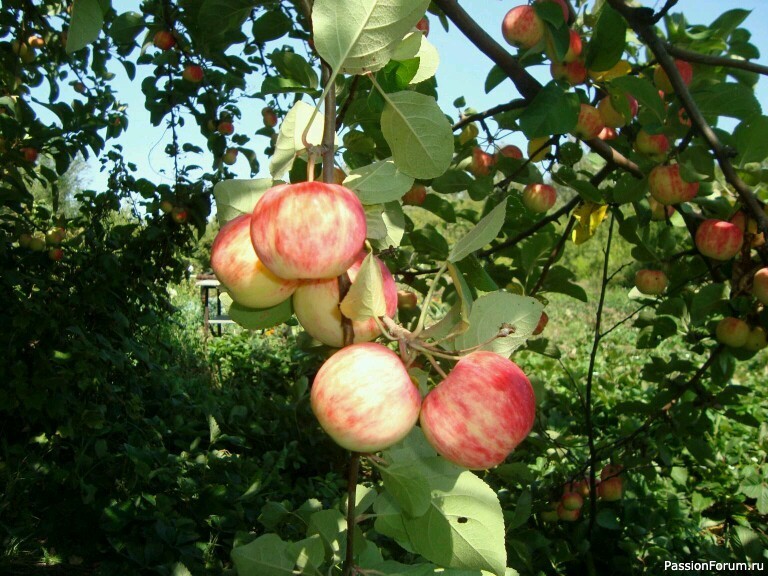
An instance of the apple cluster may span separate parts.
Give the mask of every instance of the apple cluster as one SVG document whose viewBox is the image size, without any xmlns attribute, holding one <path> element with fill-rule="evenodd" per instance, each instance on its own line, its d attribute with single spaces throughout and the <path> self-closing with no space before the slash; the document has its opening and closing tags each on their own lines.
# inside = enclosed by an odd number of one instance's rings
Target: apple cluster
<svg viewBox="0 0 768 576">
<path fill-rule="evenodd" d="M 559 500 L 551 504 L 539 514 L 543 522 L 555 522 L 559 520 L 566 522 L 576 522 L 581 516 L 581 512 L 585 501 L 590 495 L 589 481 L 585 479 L 567 483 Z M 623 496 L 622 466 L 618 465 L 608 464 L 602 470 L 596 486 L 596 492 L 599 499 L 608 502 L 620 500 Z"/>
</svg>

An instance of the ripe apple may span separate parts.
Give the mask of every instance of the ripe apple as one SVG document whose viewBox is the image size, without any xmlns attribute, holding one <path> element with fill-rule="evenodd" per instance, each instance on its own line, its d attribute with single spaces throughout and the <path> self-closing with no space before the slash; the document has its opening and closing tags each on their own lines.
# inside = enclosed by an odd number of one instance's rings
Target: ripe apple
<svg viewBox="0 0 768 576">
<path fill-rule="evenodd" d="M 756 352 L 768 347 L 768 342 L 766 332 L 763 328 L 758 326 L 751 330 L 744 345 L 744 348 L 750 351 Z"/>
<path fill-rule="evenodd" d="M 546 327 L 548 323 L 549 318 L 546 312 L 542 311 L 542 313 L 536 327 L 532 333 L 533 336 L 536 336 L 542 333 Z"/>
<path fill-rule="evenodd" d="M 729 260 L 738 254 L 743 244 L 743 232 L 735 225 L 725 221 L 714 219 L 708 219 L 701 223 L 696 231 L 695 240 L 696 247 L 702 255 L 721 261 Z"/>
<path fill-rule="evenodd" d="M 730 222 L 736 225 L 745 235 L 745 240 L 751 239 L 750 247 L 754 248 L 762 246 L 765 242 L 765 237 L 762 232 L 758 233 L 757 222 L 752 218 L 746 215 L 743 210 L 739 210 L 731 217 Z"/>
<path fill-rule="evenodd" d="M 400 358 L 388 348 L 376 343 L 362 343 L 349 346 L 337 352 L 322 365 L 313 382 L 310 397 L 311 406 L 322 428 L 341 446 L 351 451 L 367 453 L 382 450 L 403 439 L 411 430 L 418 419 L 421 398 L 417 388 L 412 382 Z"/>
<path fill-rule="evenodd" d="M 581 509 L 584 503 L 582 495 L 579 493 L 570 489 L 567 485 L 566 487 L 560 501 L 564 508 L 569 511 Z"/>
<path fill-rule="evenodd" d="M 649 176 L 649 190 L 652 197 L 658 202 L 663 205 L 672 205 L 692 200 L 698 194 L 699 182 L 688 182 L 684 180 L 680 174 L 679 165 L 674 163 L 673 165 L 661 165 L 653 168 Z"/>
<path fill-rule="evenodd" d="M 570 85 L 575 86 L 584 83 L 587 78 L 587 72 L 583 63 L 577 59 L 571 62 L 552 62 L 550 66 L 550 72 L 553 79 L 568 82 Z"/>
<path fill-rule="evenodd" d="M 533 426 L 535 415 L 535 396 L 529 380 L 518 366 L 510 360 L 488 351 L 476 351 L 462 358 L 444 380 L 435 387 L 423 400 L 420 420 L 422 429 L 428 441 L 438 453 L 452 462 L 471 469 L 486 469 L 500 464 L 507 456 L 528 434 Z"/>
<path fill-rule="evenodd" d="M 666 221 L 670 217 L 671 217 L 675 210 L 673 206 L 662 204 L 652 197 L 648 199 L 651 212 L 651 221 Z"/>
<path fill-rule="evenodd" d="M 674 90 L 667 74 L 660 65 L 657 65 L 654 70 L 653 80 L 656 86 L 665 93 L 672 93 Z M 693 70 L 691 64 L 682 60 L 675 60 L 675 64 L 681 76 L 683 81 L 686 86 L 690 85 L 693 77 Z"/>
<path fill-rule="evenodd" d="M 328 278 L 302 282 L 295 291 L 293 298 L 293 305 L 296 316 L 305 331 L 315 339 L 329 346 L 339 347 L 343 346 L 342 318 L 339 303 L 338 278 Z M 386 315 L 394 318 L 398 303 L 398 293 L 393 277 L 384 263 L 375 257 L 380 268 L 383 281 L 383 290 L 386 306 Z M 379 336 L 380 331 L 374 317 L 361 320 L 353 320 L 354 343 L 370 341 Z M 361 251 L 355 261 L 347 270 L 351 282 L 355 282 L 361 265 L 366 255 L 365 251 Z"/>
<path fill-rule="evenodd" d="M 174 206 L 171 212 L 171 217 L 177 224 L 181 224 L 186 222 L 188 218 L 188 213 L 185 207 L 178 206 Z"/>
<path fill-rule="evenodd" d="M 495 157 L 485 152 L 479 147 L 474 147 L 472 155 L 472 159 L 469 170 L 471 172 L 477 177 L 487 176 L 493 170 L 495 163 Z"/>
<path fill-rule="evenodd" d="M 154 46 L 161 50 L 166 51 L 172 49 L 176 44 L 176 40 L 174 35 L 171 31 L 167 30 L 160 30 L 155 33 L 153 38 L 153 42 Z"/>
<path fill-rule="evenodd" d="M 204 76 L 203 70 L 200 66 L 192 64 L 188 64 L 184 69 L 182 73 L 182 78 L 187 81 L 193 83 L 200 83 Z"/>
<path fill-rule="evenodd" d="M 649 134 L 644 130 L 640 130 L 637 135 L 635 142 L 635 149 L 639 152 L 648 156 L 655 161 L 662 161 L 666 156 L 670 145 L 667 136 L 663 134 Z"/>
<path fill-rule="evenodd" d="M 590 105 L 585 104 L 581 104 L 580 112 L 578 118 L 577 124 L 572 133 L 577 137 L 586 140 L 596 138 L 604 128 L 602 117 L 596 108 Z"/>
<path fill-rule="evenodd" d="M 28 45 L 33 48 L 42 48 L 45 44 L 45 40 L 41 36 L 37 35 L 32 35 L 28 37 L 27 42 Z"/>
<path fill-rule="evenodd" d="M 514 145 L 504 145 L 498 152 L 501 156 L 514 159 L 522 159 L 523 155 L 522 150 L 518 147 Z"/>
<path fill-rule="evenodd" d="M 278 122 L 277 116 L 274 110 L 268 107 L 264 107 L 261 111 L 265 127 L 272 128 L 276 126 Z"/>
<path fill-rule="evenodd" d="M 234 127 L 233 123 L 227 120 L 223 120 L 218 123 L 216 128 L 217 132 L 223 135 L 231 135 L 234 131 Z"/>
<path fill-rule="evenodd" d="M 159 207 L 162 212 L 166 214 L 171 213 L 174 207 L 173 203 L 168 200 L 163 200 L 162 202 L 161 200 Z"/>
<path fill-rule="evenodd" d="M 426 187 L 416 182 L 407 193 L 402 197 L 403 205 L 410 205 L 419 206 L 423 204 L 426 198 L 427 192 Z"/>
<path fill-rule="evenodd" d="M 549 136 L 535 137 L 529 141 L 527 147 L 527 153 L 531 162 L 538 162 L 544 159 L 551 151 L 551 146 L 542 147 L 550 140 Z"/>
<path fill-rule="evenodd" d="M 555 204 L 557 196 L 555 188 L 550 185 L 535 183 L 537 184 L 528 184 L 524 189 L 522 196 L 522 202 L 527 209 L 535 213 L 542 213 L 548 211 Z"/>
<path fill-rule="evenodd" d="M 406 290 L 398 290 L 397 293 L 397 308 L 401 310 L 408 310 L 415 309 L 418 304 L 418 300 L 417 295 L 413 292 Z"/>
<path fill-rule="evenodd" d="M 283 302 L 293 294 L 299 282 L 295 280 L 287 280 L 277 277 L 259 260 L 251 242 L 250 231 L 252 214 L 243 214 L 227 222 L 217 233 L 211 248 L 211 266 L 218 279 L 227 290 L 234 301 L 249 308 L 268 308 Z"/>
<path fill-rule="evenodd" d="M 222 162 L 227 165 L 233 165 L 236 163 L 238 155 L 238 149 L 234 148 L 227 148 L 222 158 Z"/>
<path fill-rule="evenodd" d="M 342 186 L 315 181 L 280 185 L 271 188 L 260 198 L 254 209 L 251 227 L 251 237 L 257 254 L 267 267 L 280 277 L 288 279 L 320 279 L 335 278 L 348 269 L 357 259 L 366 237 L 366 220 L 363 206 L 354 192 Z"/>
<path fill-rule="evenodd" d="M 422 32 L 426 38 L 429 34 L 430 28 L 430 24 L 428 19 L 426 16 L 419 20 L 416 25 L 416 29 Z"/>
<path fill-rule="evenodd" d="M 754 274 L 751 291 L 752 295 L 756 298 L 763 304 L 768 306 L 768 267 L 763 267 Z"/>
<path fill-rule="evenodd" d="M 613 477 L 602 481 L 597 486 L 597 496 L 604 501 L 616 501 L 621 500 L 623 493 L 623 481 L 621 477 Z"/>
<path fill-rule="evenodd" d="M 606 127 L 598 134 L 598 138 L 605 141 L 613 140 L 618 137 L 618 131 L 614 128 Z"/>
<path fill-rule="evenodd" d="M 26 162 L 32 163 L 36 162 L 37 158 L 38 158 L 39 154 L 36 148 L 32 147 L 21 147 L 20 151 L 23 157 Z"/>
<path fill-rule="evenodd" d="M 718 341 L 721 343 L 731 347 L 738 348 L 744 346 L 750 333 L 750 329 L 747 323 L 740 319 L 733 317 L 724 317 L 717 325 L 715 334 Z"/>
<path fill-rule="evenodd" d="M 563 12 L 563 16 L 564 22 L 568 23 L 570 18 L 570 14 L 566 0 L 536 0 L 536 2 L 552 2 L 558 4 L 561 8 Z"/>
<path fill-rule="evenodd" d="M 644 269 L 637 272 L 635 276 L 635 286 L 642 294 L 649 295 L 658 295 L 664 292 L 668 284 L 668 279 L 664 271 Z"/>
<path fill-rule="evenodd" d="M 607 96 L 598 103 L 597 109 L 600 113 L 606 127 L 613 128 L 619 128 L 625 126 L 628 120 L 614 106 L 611 97 Z M 630 118 L 634 117 L 637 113 L 638 109 L 638 101 L 629 95 L 625 95 L 629 103 Z"/>
<path fill-rule="evenodd" d="M 523 5 L 512 8 L 505 16 L 502 23 L 502 34 L 504 38 L 509 44 L 518 48 L 529 49 L 538 44 L 543 39 L 545 27 L 543 22 L 536 13 L 535 9 L 531 6 L 527 5 Z"/>
<path fill-rule="evenodd" d="M 53 261 L 60 261 L 63 257 L 64 253 L 63 249 L 59 248 L 53 248 L 48 251 L 48 258 L 52 260 Z"/>
<path fill-rule="evenodd" d="M 563 521 L 569 522 L 573 522 L 577 521 L 580 517 L 581 513 L 581 509 L 569 510 L 565 508 L 562 502 L 558 505 L 557 510 L 558 518 Z"/>
</svg>

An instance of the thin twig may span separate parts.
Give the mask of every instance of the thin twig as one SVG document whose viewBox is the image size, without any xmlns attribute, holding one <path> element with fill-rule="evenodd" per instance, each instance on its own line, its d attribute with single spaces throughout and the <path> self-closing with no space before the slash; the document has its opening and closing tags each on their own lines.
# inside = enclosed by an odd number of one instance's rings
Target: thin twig
<svg viewBox="0 0 768 576">
<path fill-rule="evenodd" d="M 454 132 L 475 121 L 483 120 L 487 118 L 503 112 L 523 108 L 529 104 L 525 99 L 516 99 L 507 103 L 496 106 L 485 111 L 467 116 L 452 126 Z"/>
<path fill-rule="evenodd" d="M 666 42 L 663 45 L 666 51 L 675 58 L 694 63 L 712 66 L 719 66 L 736 69 L 740 69 L 764 75 L 768 75 L 768 66 L 745 60 L 741 60 L 725 56 L 708 55 L 678 47 Z"/>
</svg>

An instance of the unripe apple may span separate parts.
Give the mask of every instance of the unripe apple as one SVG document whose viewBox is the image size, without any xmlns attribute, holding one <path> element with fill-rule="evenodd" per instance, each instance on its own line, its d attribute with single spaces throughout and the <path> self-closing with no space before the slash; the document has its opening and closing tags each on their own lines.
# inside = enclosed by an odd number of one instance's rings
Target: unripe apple
<svg viewBox="0 0 768 576">
<path fill-rule="evenodd" d="M 551 504 L 539 513 L 539 516 L 542 522 L 548 522 L 546 523 L 557 522 L 559 518 L 556 505 Z"/>
<path fill-rule="evenodd" d="M 539 43 L 543 38 L 545 27 L 543 22 L 536 13 L 534 7 L 527 5 L 522 5 L 512 8 L 505 16 L 502 23 L 502 34 L 504 38 L 510 45 L 524 49 L 530 49 Z"/>
<path fill-rule="evenodd" d="M 201 82 L 204 76 L 203 70 L 200 66 L 192 64 L 188 64 L 184 69 L 182 73 L 182 78 L 187 81 L 193 83 L 197 83 Z"/>
<path fill-rule="evenodd" d="M 48 251 L 48 257 L 53 261 L 60 261 L 63 257 L 64 253 L 63 249 L 59 248 L 53 248 Z"/>
<path fill-rule="evenodd" d="M 172 32 L 168 30 L 160 30 L 155 33 L 153 38 L 153 42 L 154 46 L 161 50 L 166 51 L 172 49 L 176 44 L 176 40 Z"/>
<path fill-rule="evenodd" d="M 376 343 L 363 343 L 349 346 L 337 352 L 322 365 L 313 382 L 310 396 L 311 406 L 322 428 L 341 446 L 351 451 L 369 453 L 384 449 L 402 440 L 411 430 L 418 419 L 421 398 L 417 388 L 412 382 L 400 358 L 388 348 Z"/>
<path fill-rule="evenodd" d="M 584 83 L 587 78 L 587 72 L 583 63 L 579 60 L 575 60 L 571 62 L 552 62 L 550 65 L 550 71 L 551 75 L 554 80 L 564 81 L 574 86 Z"/>
<path fill-rule="evenodd" d="M 747 323 L 740 319 L 732 317 L 726 317 L 719 321 L 715 332 L 717 340 L 721 343 L 731 347 L 738 348 L 744 346 L 750 333 L 750 329 Z"/>
<path fill-rule="evenodd" d="M 653 78 L 655 85 L 661 90 L 666 93 L 672 93 L 674 90 L 667 74 L 660 65 L 655 66 Z M 693 77 L 693 70 L 691 64 L 682 60 L 675 60 L 675 64 L 681 76 L 683 81 L 686 86 L 690 85 Z"/>
<path fill-rule="evenodd" d="M 186 222 L 188 218 L 188 213 L 185 207 L 178 206 L 174 206 L 171 212 L 171 217 L 177 224 L 181 224 Z"/>
<path fill-rule="evenodd" d="M 413 292 L 405 290 L 399 290 L 397 293 L 397 308 L 403 310 L 408 310 L 415 309 L 418 304 L 418 300 L 417 295 Z"/>
<path fill-rule="evenodd" d="M 761 247 L 765 242 L 765 238 L 764 233 L 758 231 L 757 222 L 752 218 L 746 215 L 743 210 L 739 210 L 731 217 L 730 222 L 737 226 L 745 235 L 745 241 L 748 237 L 752 239 L 750 244 L 752 248 Z"/>
<path fill-rule="evenodd" d="M 538 162 L 544 159 L 551 151 L 551 146 L 546 146 L 542 148 L 551 138 L 548 136 L 534 138 L 529 141 L 527 147 L 527 153 L 531 162 Z"/>
<path fill-rule="evenodd" d="M 604 501 L 616 501 L 621 500 L 623 493 L 623 481 L 621 477 L 613 477 L 602 481 L 597 486 L 597 496 Z"/>
<path fill-rule="evenodd" d="M 236 163 L 238 155 L 238 149 L 234 148 L 227 148 L 222 158 L 222 162 L 227 165 L 233 165 Z"/>
<path fill-rule="evenodd" d="M 20 234 L 18 238 L 19 246 L 23 248 L 29 248 L 33 237 L 31 234 L 25 232 Z"/>
<path fill-rule="evenodd" d="M 662 165 L 654 167 L 649 176 L 649 190 L 652 197 L 658 202 L 663 205 L 672 205 L 692 200 L 698 194 L 699 182 L 688 182 L 684 180 L 680 174 L 679 165 L 674 163 L 673 165 Z"/>
<path fill-rule="evenodd" d="M 570 18 L 570 13 L 567 5 L 565 0 L 536 0 L 536 2 L 552 2 L 558 4 L 561 8 L 563 12 L 563 16 L 564 22 L 568 23 Z"/>
<path fill-rule="evenodd" d="M 549 318 L 546 312 L 542 311 L 541 315 L 536 327 L 532 333 L 533 336 L 536 336 L 542 333 L 546 327 L 548 323 Z"/>
<path fill-rule="evenodd" d="M 261 111 L 265 127 L 273 128 L 277 125 L 278 121 L 277 115 L 274 110 L 268 107 L 264 107 Z"/>
<path fill-rule="evenodd" d="M 766 332 L 763 328 L 758 326 L 751 330 L 744 345 L 745 350 L 756 352 L 766 348 L 768 345 L 768 341 Z"/>
<path fill-rule="evenodd" d="M 768 306 L 768 267 L 763 267 L 754 274 L 751 293 L 756 298 L 763 304 Z"/>
<path fill-rule="evenodd" d="M 583 45 L 582 38 L 575 30 L 569 30 L 570 37 L 568 50 L 560 62 L 569 63 L 574 61 L 582 54 Z M 548 37 L 547 42 L 547 56 L 553 61 L 558 61 L 553 43 Z"/>
<path fill-rule="evenodd" d="M 648 156 L 655 161 L 662 161 L 666 156 L 670 145 L 667 136 L 663 134 L 649 134 L 644 130 L 640 130 L 637 135 L 635 142 L 635 149 L 639 152 Z"/>
<path fill-rule="evenodd" d="M 293 307 L 297 318 L 305 331 L 315 339 L 329 346 L 338 347 L 343 346 L 342 316 L 339 306 L 339 297 L 338 278 L 328 278 L 302 282 L 295 291 L 293 298 Z M 393 318 L 397 310 L 398 298 L 396 285 L 392 276 L 385 264 L 376 257 L 382 276 L 383 284 L 382 288 L 386 306 L 386 315 Z M 354 343 L 371 341 L 381 334 L 375 318 L 370 317 L 362 320 L 353 320 Z M 366 255 L 365 251 L 361 251 L 353 264 L 346 271 L 352 283 L 356 280 L 361 265 Z"/>
<path fill-rule="evenodd" d="M 743 244 L 743 232 L 735 225 L 725 221 L 714 219 L 708 219 L 701 223 L 696 231 L 695 240 L 696 247 L 702 255 L 721 261 L 729 260 L 738 254 Z"/>
<path fill-rule="evenodd" d="M 217 132 L 223 135 L 231 135 L 234 131 L 234 127 L 233 123 L 227 120 L 223 120 L 218 123 L 216 128 Z"/>
<path fill-rule="evenodd" d="M 537 213 L 542 213 L 548 211 L 555 204 L 557 196 L 555 188 L 550 185 L 534 183 L 536 184 L 528 184 L 524 189 L 522 196 L 522 202 L 525 207 L 532 212 Z"/>
<path fill-rule="evenodd" d="M 251 230 L 251 238 L 258 256 L 271 271 L 280 277 L 288 279 L 320 279 L 335 278 L 348 269 L 357 259 L 366 237 L 366 221 L 364 209 L 355 193 L 342 186 L 314 181 L 280 185 L 271 188 L 260 198 L 254 209 Z"/>
<path fill-rule="evenodd" d="M 33 147 L 21 147 L 20 151 L 25 161 L 32 163 L 36 162 L 39 155 L 37 149 Z"/>
<path fill-rule="evenodd" d="M 568 490 L 567 487 L 562 496 L 560 501 L 564 508 L 569 511 L 581 509 L 584 503 L 583 498 L 581 494 L 574 491 Z"/>
<path fill-rule="evenodd" d="M 36 57 L 36 52 L 34 48 L 24 42 L 20 43 L 15 39 L 11 44 L 13 52 L 18 55 L 20 59 L 23 63 L 28 64 L 34 61 Z"/>
<path fill-rule="evenodd" d="M 174 207 L 173 203 L 168 200 L 163 200 L 162 202 L 161 200 L 159 207 L 162 212 L 166 214 L 171 213 Z"/>
<path fill-rule="evenodd" d="M 664 271 L 643 269 L 637 272 L 635 276 L 635 286 L 642 294 L 649 295 L 658 295 L 664 292 L 668 284 L 668 279 Z"/>
<path fill-rule="evenodd" d="M 48 231 L 45 238 L 47 244 L 55 246 L 61 244 L 66 237 L 66 231 L 61 227 L 57 227 Z"/>
<path fill-rule="evenodd" d="M 561 502 L 558 506 L 557 510 L 558 516 L 561 521 L 572 522 L 577 521 L 580 517 L 581 513 L 581 509 L 569 510 L 565 508 Z"/>
<path fill-rule="evenodd" d="M 297 280 L 285 280 L 274 275 L 259 259 L 253 247 L 250 236 L 251 214 L 243 214 L 227 222 L 217 233 L 211 248 L 211 266 L 216 276 L 235 302 L 249 308 L 268 308 L 283 302 L 292 295 L 299 284 Z"/>
<path fill-rule="evenodd" d="M 578 118 L 577 124 L 572 133 L 577 137 L 586 140 L 596 138 L 604 128 L 602 117 L 596 108 L 590 105 L 585 104 L 581 104 L 580 112 Z"/>
<path fill-rule="evenodd" d="M 471 172 L 477 177 L 488 176 L 493 169 L 495 164 L 495 157 L 485 152 L 479 147 L 474 147 L 472 155 L 472 159 L 469 170 Z"/>
<path fill-rule="evenodd" d="M 672 216 L 675 210 L 673 206 L 662 204 L 652 197 L 648 199 L 651 212 L 651 221 L 665 221 Z"/>
<path fill-rule="evenodd" d="M 514 145 L 504 145 L 498 152 L 501 156 L 514 159 L 522 159 L 523 155 L 522 150 L 518 147 Z"/>
<path fill-rule="evenodd" d="M 507 456 L 528 434 L 533 426 L 535 415 L 535 396 L 529 380 L 518 366 L 510 360 L 488 351 L 476 351 L 462 358 L 444 380 L 428 393 L 422 404 L 420 421 L 422 429 L 428 441 L 438 453 L 452 462 L 470 469 L 486 469 L 500 464 Z"/>
<path fill-rule="evenodd" d="M 426 16 L 419 20 L 416 25 L 416 29 L 422 32 L 426 38 L 429 34 L 430 28 L 430 24 L 428 19 Z"/>
<path fill-rule="evenodd" d="M 600 113 L 606 127 L 615 128 L 619 128 L 625 126 L 628 120 L 614 106 L 611 97 L 607 96 L 598 103 L 597 109 Z M 638 104 L 636 99 L 628 95 L 625 95 L 628 101 L 629 105 L 630 118 L 634 117 L 637 113 L 638 109 Z"/>
<path fill-rule="evenodd" d="M 45 250 L 46 246 L 45 240 L 38 236 L 33 236 L 29 243 L 29 248 L 30 250 L 39 252 Z"/>
<path fill-rule="evenodd" d="M 427 192 L 426 187 L 421 184 L 415 183 L 407 193 L 402 197 L 403 205 L 410 205 L 419 206 L 423 204 L 426 198 Z"/>
</svg>

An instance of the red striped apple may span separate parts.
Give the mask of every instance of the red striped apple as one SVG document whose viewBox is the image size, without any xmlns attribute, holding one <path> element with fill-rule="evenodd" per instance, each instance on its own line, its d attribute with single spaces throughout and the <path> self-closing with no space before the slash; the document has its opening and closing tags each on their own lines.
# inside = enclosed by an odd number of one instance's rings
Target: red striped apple
<svg viewBox="0 0 768 576">
<path fill-rule="evenodd" d="M 220 229 L 215 238 L 211 250 L 211 266 L 218 279 L 227 290 L 234 301 L 244 306 L 252 308 L 266 308 L 274 306 L 288 299 L 294 293 L 299 281 L 282 279 L 273 274 L 259 259 L 253 247 L 250 236 L 251 214 L 243 214 L 229 221 Z"/>
<path fill-rule="evenodd" d="M 367 453 L 382 450 L 403 439 L 411 430 L 418 419 L 421 397 L 399 357 L 389 349 L 377 343 L 361 343 L 346 347 L 334 354 L 322 365 L 313 382 L 310 396 L 311 406 L 322 428 L 341 446 L 351 451 Z"/>
<path fill-rule="evenodd" d="M 419 206 L 423 204 L 426 198 L 427 192 L 426 187 L 421 184 L 415 183 L 408 192 L 405 193 L 402 199 L 404 205 L 410 205 Z"/>
<path fill-rule="evenodd" d="M 674 206 L 664 205 L 660 203 L 652 197 L 648 199 L 651 212 L 651 221 L 664 221 L 671 217 L 674 212 Z"/>
<path fill-rule="evenodd" d="M 514 448 L 524 440 L 533 426 L 535 415 L 535 396 L 529 380 L 516 364 L 507 359 L 488 351 L 476 351 L 462 358 L 444 380 L 428 393 L 422 404 L 420 421 L 422 429 L 428 441 L 437 452 L 450 461 L 469 469 L 486 469 L 500 464 Z"/>
<path fill-rule="evenodd" d="M 522 150 L 518 147 L 514 145 L 504 145 L 498 152 L 501 156 L 514 159 L 522 159 L 523 155 Z"/>
<path fill-rule="evenodd" d="M 657 65 L 654 70 L 653 80 L 656 86 L 665 93 L 672 93 L 674 90 L 667 74 L 660 65 Z M 693 77 L 693 70 L 691 64 L 682 60 L 675 60 L 675 65 L 682 78 L 683 82 L 686 86 L 690 85 Z"/>
<path fill-rule="evenodd" d="M 184 69 L 182 73 L 182 78 L 187 81 L 193 83 L 197 83 L 201 82 L 204 76 L 203 70 L 200 66 L 192 64 L 188 64 Z"/>
<path fill-rule="evenodd" d="M 600 113 L 606 127 L 615 128 L 619 128 L 625 126 L 628 120 L 635 116 L 638 110 L 638 104 L 636 99 L 628 95 L 624 95 L 628 99 L 630 116 L 627 118 L 614 107 L 611 97 L 607 96 L 599 101 L 597 108 Z"/>
<path fill-rule="evenodd" d="M 649 176 L 649 190 L 652 197 L 658 202 L 663 205 L 672 205 L 692 200 L 698 194 L 699 182 L 688 182 L 684 180 L 680 174 L 679 165 L 674 163 L 673 165 L 661 165 L 653 168 Z"/>
<path fill-rule="evenodd" d="M 662 161 L 666 156 L 670 145 L 667 136 L 663 134 L 650 134 L 644 130 L 640 130 L 636 137 L 635 144 L 635 149 L 655 161 Z"/>
<path fill-rule="evenodd" d="M 596 138 L 605 127 L 601 115 L 595 107 L 585 104 L 581 104 L 580 112 L 578 118 L 577 124 L 572 133 L 579 138 L 586 140 Z"/>
<path fill-rule="evenodd" d="M 658 295 L 664 292 L 668 284 L 668 279 L 664 271 L 643 269 L 637 272 L 635 276 L 635 286 L 642 294 L 649 295 Z"/>
<path fill-rule="evenodd" d="M 581 509 L 584 503 L 582 495 L 566 486 L 566 487 L 560 501 L 565 509 L 570 511 L 575 510 Z"/>
<path fill-rule="evenodd" d="M 724 261 L 732 258 L 738 254 L 743 244 L 743 233 L 737 226 L 729 222 L 715 219 L 708 219 L 701 223 L 696 231 L 695 242 L 697 248 L 701 254 L 716 260 Z"/>
<path fill-rule="evenodd" d="M 504 38 L 510 45 L 524 49 L 530 49 L 539 43 L 543 38 L 545 27 L 543 22 L 537 14 L 534 8 L 528 5 L 522 5 L 512 8 L 505 16 L 502 23 L 502 34 Z"/>
<path fill-rule="evenodd" d="M 166 51 L 172 48 L 176 45 L 176 40 L 172 32 L 168 30 L 160 30 L 155 33 L 153 40 L 153 45 L 161 50 Z"/>
<path fill-rule="evenodd" d="M 569 510 L 565 508 L 562 502 L 558 505 L 557 510 L 558 518 L 563 521 L 569 522 L 573 522 L 577 521 L 580 517 L 581 513 L 581 509 Z"/>
<path fill-rule="evenodd" d="M 535 183 L 537 184 L 529 184 L 524 188 L 522 196 L 522 202 L 526 208 L 532 212 L 537 213 L 545 212 L 554 206 L 557 196 L 555 188 L 549 185 Z"/>
<path fill-rule="evenodd" d="M 223 135 L 231 135 L 234 131 L 234 126 L 232 122 L 227 120 L 221 120 L 218 124 L 216 128 L 217 132 Z"/>
<path fill-rule="evenodd" d="M 583 62 L 579 60 L 575 60 L 571 62 L 552 62 L 550 65 L 550 72 L 553 79 L 564 81 L 574 86 L 584 83 L 587 78 L 587 71 Z"/>
<path fill-rule="evenodd" d="M 343 346 L 343 337 L 339 299 L 338 281 L 336 277 L 329 279 L 324 279 L 303 282 L 296 290 L 293 297 L 294 312 L 305 331 L 317 340 L 329 346 L 339 347 Z M 393 277 L 383 262 L 375 258 L 381 270 L 383 282 L 383 289 L 386 306 L 386 315 L 393 318 L 397 309 L 398 297 L 397 290 Z M 354 342 L 367 342 L 377 337 L 380 333 L 376 320 L 372 317 L 367 319 L 353 321 Z M 352 283 L 354 283 L 366 253 L 362 251 L 347 272 Z"/>
<path fill-rule="evenodd" d="M 356 260 L 363 246 L 366 234 L 366 221 L 363 206 L 354 192 L 342 186 L 314 181 L 274 186 L 259 199 L 254 209 L 251 225 L 251 238 L 258 256 L 273 273 L 284 279 L 320 279 L 335 278 L 348 269 Z"/>
<path fill-rule="evenodd" d="M 482 150 L 480 147 L 474 147 L 472 154 L 472 160 L 469 169 L 469 171 L 477 177 L 481 177 L 489 175 L 495 166 L 495 157 Z"/>
<path fill-rule="evenodd" d="M 752 295 L 760 301 L 763 305 L 768 305 L 768 267 L 763 267 L 754 274 L 752 285 Z"/>
<path fill-rule="evenodd" d="M 750 329 L 747 323 L 740 319 L 732 317 L 724 317 L 717 325 L 715 334 L 718 341 L 730 347 L 739 348 L 744 346 L 750 333 Z"/>
</svg>

